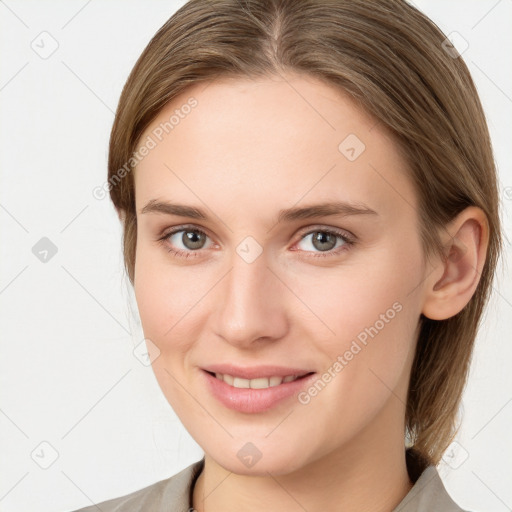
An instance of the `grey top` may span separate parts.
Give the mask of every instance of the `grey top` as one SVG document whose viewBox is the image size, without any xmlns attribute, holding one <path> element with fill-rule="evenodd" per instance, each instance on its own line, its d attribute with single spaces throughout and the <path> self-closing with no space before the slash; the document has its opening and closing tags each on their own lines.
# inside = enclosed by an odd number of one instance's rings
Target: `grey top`
<svg viewBox="0 0 512 512">
<path fill-rule="evenodd" d="M 193 487 L 204 466 L 204 457 L 199 461 L 195 462 L 172 477 L 158 482 L 124 496 L 106 501 L 75 511 L 76 512 L 125 512 L 193 512 L 192 497 Z M 392 512 L 466 512 L 453 501 L 444 486 L 436 467 L 431 465 L 424 470 L 409 492 Z"/>
</svg>

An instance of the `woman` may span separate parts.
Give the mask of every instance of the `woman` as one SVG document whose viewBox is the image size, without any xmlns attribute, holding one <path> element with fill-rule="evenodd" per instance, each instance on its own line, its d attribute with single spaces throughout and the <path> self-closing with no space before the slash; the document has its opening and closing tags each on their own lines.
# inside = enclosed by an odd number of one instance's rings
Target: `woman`
<svg viewBox="0 0 512 512">
<path fill-rule="evenodd" d="M 123 223 L 125 265 L 134 288 L 151 364 L 163 393 L 206 456 L 174 476 L 126 496 L 98 504 L 102 511 L 229 511 L 233 510 L 460 511 L 443 486 L 436 467 L 456 433 L 458 409 L 482 312 L 487 301 L 502 244 L 495 167 L 484 114 L 467 67 L 439 29 L 415 8 L 400 0 L 211 0 L 190 0 L 167 21 L 140 56 L 122 92 L 110 140 L 108 191 Z"/>
</svg>

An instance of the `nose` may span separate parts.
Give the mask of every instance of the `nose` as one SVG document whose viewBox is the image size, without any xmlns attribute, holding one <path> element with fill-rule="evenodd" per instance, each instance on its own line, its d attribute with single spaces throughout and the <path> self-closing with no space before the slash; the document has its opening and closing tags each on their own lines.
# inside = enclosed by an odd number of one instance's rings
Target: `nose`
<svg viewBox="0 0 512 512">
<path fill-rule="evenodd" d="M 213 322 L 215 333 L 229 343 L 240 348 L 247 348 L 258 345 L 253 342 L 263 338 L 268 341 L 279 339 L 284 336 L 288 328 L 287 303 L 290 299 L 287 295 L 287 289 L 275 271 L 269 267 L 267 260 L 262 253 L 256 260 L 249 263 L 236 253 L 233 254 L 231 269 L 219 285 L 218 293 L 214 299 L 218 304 L 214 305 Z"/>
</svg>

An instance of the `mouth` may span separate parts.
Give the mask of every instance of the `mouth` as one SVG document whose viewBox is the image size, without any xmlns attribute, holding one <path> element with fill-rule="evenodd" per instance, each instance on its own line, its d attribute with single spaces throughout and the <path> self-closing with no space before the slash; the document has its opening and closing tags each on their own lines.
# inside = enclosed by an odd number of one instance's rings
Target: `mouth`
<svg viewBox="0 0 512 512">
<path fill-rule="evenodd" d="M 230 386 L 240 389 L 265 389 L 278 386 L 284 383 L 293 382 L 297 380 L 304 379 L 315 372 L 310 372 L 299 375 L 289 375 L 281 376 L 277 375 L 268 377 L 261 377 L 249 379 L 238 377 L 228 374 L 224 374 L 205 370 L 205 372 L 219 380 L 224 382 Z"/>
<path fill-rule="evenodd" d="M 225 407 L 241 413 L 255 414 L 269 411 L 280 404 L 284 407 L 292 406 L 292 398 L 297 399 L 298 394 L 313 383 L 316 378 L 316 372 L 297 369 L 270 367 L 249 368 L 244 369 L 226 365 L 222 367 L 226 373 L 220 373 L 219 367 L 201 370 L 206 388 L 215 399 Z M 231 373 L 226 372 L 228 369 Z"/>
</svg>

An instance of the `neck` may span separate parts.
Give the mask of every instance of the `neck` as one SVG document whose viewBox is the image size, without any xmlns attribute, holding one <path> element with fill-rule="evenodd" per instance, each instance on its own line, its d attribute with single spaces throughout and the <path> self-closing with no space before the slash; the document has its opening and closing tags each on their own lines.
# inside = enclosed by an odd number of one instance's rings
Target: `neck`
<svg viewBox="0 0 512 512">
<path fill-rule="evenodd" d="M 346 512 L 391 512 L 409 492 L 413 485 L 408 476 L 404 445 L 403 416 L 396 412 L 404 405 L 392 394 L 387 405 L 368 427 L 359 433 L 355 439 L 291 473 L 265 476 L 255 476 L 239 475 L 226 470 L 206 454 L 204 469 L 197 479 L 193 493 L 193 507 L 198 512 L 211 512 L 215 511 L 232 512 L 243 510 L 249 512 L 263 510 L 270 512 L 286 510 L 290 512 L 325 512 L 342 510 Z"/>
</svg>

